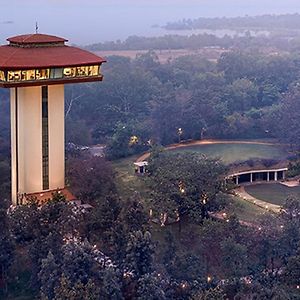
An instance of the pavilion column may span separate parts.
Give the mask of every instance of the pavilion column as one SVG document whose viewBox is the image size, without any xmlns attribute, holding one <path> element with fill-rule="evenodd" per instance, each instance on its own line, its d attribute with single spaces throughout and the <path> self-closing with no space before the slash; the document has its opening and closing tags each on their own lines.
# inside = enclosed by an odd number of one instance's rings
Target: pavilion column
<svg viewBox="0 0 300 300">
<path fill-rule="evenodd" d="M 271 173 L 267 172 L 267 180 L 269 183 L 270 179 L 270 174 Z"/>
<path fill-rule="evenodd" d="M 253 181 L 253 173 L 250 173 L 250 183 L 254 182 Z"/>
<path fill-rule="evenodd" d="M 276 175 L 278 175 L 277 171 L 275 171 L 274 176 L 274 180 L 277 181 L 278 180 L 278 176 Z"/>
<path fill-rule="evenodd" d="M 239 178 L 237 174 L 236 179 L 236 185 L 239 185 Z"/>
<path fill-rule="evenodd" d="M 283 171 L 283 177 L 282 177 L 284 181 L 285 179 L 285 171 Z"/>
</svg>

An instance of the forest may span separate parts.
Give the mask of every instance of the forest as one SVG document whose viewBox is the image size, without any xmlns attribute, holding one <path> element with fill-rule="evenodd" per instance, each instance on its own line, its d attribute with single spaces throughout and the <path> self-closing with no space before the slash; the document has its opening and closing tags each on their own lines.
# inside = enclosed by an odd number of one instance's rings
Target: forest
<svg viewBox="0 0 300 300">
<path fill-rule="evenodd" d="M 9 93 L 0 89 L 0 271 L 0 290 L 2 299 L 154 299 L 210 300 L 229 299 L 300 299 L 300 201 L 292 197 L 288 198 L 279 214 L 265 214 L 254 224 L 243 224 L 234 213 L 225 214 L 224 219 L 217 218 L 217 213 L 231 206 L 224 179 L 227 168 L 221 161 L 191 154 L 168 153 L 161 151 L 161 146 L 183 141 L 213 138 L 228 139 L 275 139 L 300 149 L 300 130 L 298 121 L 300 117 L 300 57 L 295 50 L 284 52 L 264 51 L 267 45 L 259 46 L 260 37 L 244 37 L 242 46 L 229 47 L 216 62 L 199 55 L 187 55 L 161 64 L 153 49 L 132 59 L 119 56 L 110 56 L 102 69 L 104 81 L 99 84 L 66 85 L 66 141 L 68 145 L 88 146 L 98 144 L 105 145 L 105 157 L 93 157 L 84 151 L 68 147 L 66 155 L 67 181 L 76 197 L 93 208 L 81 208 L 67 202 L 62 195 L 55 193 L 48 203 L 40 207 L 34 198 L 28 204 L 13 208 L 9 206 L 10 190 L 10 148 Z M 147 197 L 135 189 L 125 194 L 120 188 L 115 164 L 119 159 L 150 150 L 149 175 L 142 179 Z M 166 213 L 173 219 L 173 224 L 165 224 Z M 257 47 L 243 47 L 249 42 Z M 144 45 L 148 49 L 154 48 Z"/>
<path fill-rule="evenodd" d="M 154 52 L 143 54 L 132 60 L 122 57 L 109 57 L 109 63 L 103 68 L 106 78 L 102 85 L 87 85 L 69 87 L 67 91 L 72 99 L 72 93 L 81 96 L 72 102 L 72 107 L 67 117 L 69 126 L 68 139 L 77 144 L 89 144 L 102 143 L 107 144 L 108 157 L 117 158 L 145 150 L 149 140 L 164 145 L 178 141 L 178 127 L 183 129 L 183 139 L 215 138 L 235 139 L 240 138 L 278 138 L 287 143 L 299 143 L 299 132 L 297 121 L 299 102 L 293 101 L 299 97 L 299 86 L 298 82 L 300 67 L 299 57 L 295 54 L 283 55 L 267 55 L 237 51 L 224 53 L 216 63 L 196 56 L 185 56 L 165 64 L 159 62 Z M 131 136 L 138 136 L 138 142 L 129 146 L 128 141 Z"/>
</svg>

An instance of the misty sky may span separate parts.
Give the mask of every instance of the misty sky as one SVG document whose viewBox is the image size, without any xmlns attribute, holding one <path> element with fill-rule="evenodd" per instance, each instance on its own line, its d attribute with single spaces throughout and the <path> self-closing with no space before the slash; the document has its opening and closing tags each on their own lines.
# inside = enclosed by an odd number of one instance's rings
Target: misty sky
<svg viewBox="0 0 300 300">
<path fill-rule="evenodd" d="M 0 0 L 0 44 L 5 43 L 5 37 L 34 32 L 35 22 L 38 21 L 41 33 L 47 33 L 69 38 L 71 43 L 82 44 L 87 44 L 119 39 L 123 40 L 130 35 L 145 35 L 149 36 L 159 34 L 158 30 L 150 27 L 155 24 L 163 25 L 168 21 L 173 21 L 185 18 L 191 18 L 217 16 L 232 16 L 257 15 L 268 13 L 291 13 L 300 12 L 300 0 L 159 0 L 45 0 Z"/>
</svg>

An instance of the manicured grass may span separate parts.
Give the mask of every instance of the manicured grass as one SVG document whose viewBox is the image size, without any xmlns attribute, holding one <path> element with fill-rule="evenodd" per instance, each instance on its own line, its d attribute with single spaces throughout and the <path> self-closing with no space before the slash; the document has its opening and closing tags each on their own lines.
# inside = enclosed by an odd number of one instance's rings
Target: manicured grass
<svg viewBox="0 0 300 300">
<path fill-rule="evenodd" d="M 176 149 L 168 151 L 183 152 L 196 152 L 201 153 L 209 157 L 217 157 L 222 159 L 224 163 L 232 163 L 238 161 L 245 161 L 253 158 L 266 159 L 278 159 L 287 158 L 288 154 L 286 147 L 278 145 L 250 144 L 234 143 L 230 143 L 223 144 L 208 144 L 189 146 Z"/>
<path fill-rule="evenodd" d="M 286 199 L 290 196 L 292 196 L 300 198 L 300 186 L 294 187 L 288 187 L 283 185 L 279 183 L 269 183 L 267 184 L 260 184 L 248 186 L 245 187 L 246 192 L 250 194 L 252 196 L 258 199 L 263 200 L 270 203 L 278 205 L 283 205 Z"/>
</svg>

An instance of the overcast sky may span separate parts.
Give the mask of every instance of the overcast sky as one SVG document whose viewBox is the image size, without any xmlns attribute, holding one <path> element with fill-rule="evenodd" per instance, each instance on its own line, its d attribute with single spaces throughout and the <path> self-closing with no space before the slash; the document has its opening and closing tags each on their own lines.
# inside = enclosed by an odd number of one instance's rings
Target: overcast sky
<svg viewBox="0 0 300 300">
<path fill-rule="evenodd" d="M 39 23 L 40 32 L 54 34 L 68 38 L 72 43 L 85 44 L 109 40 L 124 39 L 130 35 L 153 35 L 158 32 L 150 26 L 156 24 L 161 25 L 169 21 L 173 21 L 185 18 L 196 18 L 202 16 L 232 16 L 257 15 L 269 13 L 275 14 L 300 12 L 300 0 L 159 0 L 45 0 L 0 0 L 1 7 L 0 12 L 0 43 L 4 43 L 6 37 L 27 33 L 34 32 L 35 22 Z"/>
</svg>

